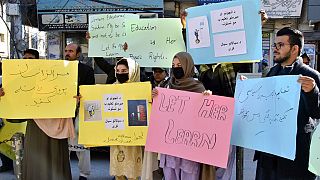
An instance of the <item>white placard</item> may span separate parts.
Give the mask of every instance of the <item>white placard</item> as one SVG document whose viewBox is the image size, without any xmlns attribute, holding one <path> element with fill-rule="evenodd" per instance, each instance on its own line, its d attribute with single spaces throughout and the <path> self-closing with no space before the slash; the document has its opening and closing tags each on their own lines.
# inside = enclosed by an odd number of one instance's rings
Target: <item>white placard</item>
<svg viewBox="0 0 320 180">
<path fill-rule="evenodd" d="M 229 56 L 233 55 L 246 54 L 247 52 L 246 42 L 246 38 L 245 31 L 237 31 L 239 32 L 234 32 L 221 34 L 215 35 L 213 37 L 214 47 L 215 53 L 215 57 Z"/>
<path fill-rule="evenodd" d="M 233 7 L 216 10 L 211 11 L 212 27 L 212 32 L 214 33 L 223 32 L 241 29 L 244 29 L 244 25 L 243 14 L 242 6 L 235 6 Z"/>
<path fill-rule="evenodd" d="M 104 111 L 107 112 L 123 112 L 124 106 L 123 108 L 124 104 L 123 99 L 121 94 L 107 94 L 103 96 Z"/>
</svg>

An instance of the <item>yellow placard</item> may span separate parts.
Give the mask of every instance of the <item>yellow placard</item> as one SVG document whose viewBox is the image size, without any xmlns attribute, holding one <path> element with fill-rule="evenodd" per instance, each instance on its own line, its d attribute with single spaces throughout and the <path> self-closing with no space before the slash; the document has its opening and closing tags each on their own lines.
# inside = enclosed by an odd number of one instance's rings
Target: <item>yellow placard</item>
<svg viewBox="0 0 320 180">
<path fill-rule="evenodd" d="M 5 94 L 0 100 L 0 117 L 16 119 L 39 118 L 61 118 L 74 117 L 75 113 L 76 99 L 72 97 L 77 94 L 77 85 L 78 61 L 49 60 L 36 60 L 5 60 L 2 62 L 3 74 L 2 81 Z"/>
<path fill-rule="evenodd" d="M 90 85 L 80 86 L 80 90 L 81 98 L 79 114 L 80 115 L 79 130 L 79 144 L 87 145 L 91 147 L 96 146 L 121 145 L 132 146 L 145 145 L 151 110 L 151 86 L 150 82 L 143 82 L 139 83 L 130 83 L 107 85 Z"/>
<path fill-rule="evenodd" d="M 7 122 L 4 118 L 4 125 L 0 130 L 0 141 L 11 139 L 11 138 L 15 133 L 20 132 L 24 134 L 25 134 L 27 122 L 19 123 L 13 123 Z M 9 142 L 1 144 L 0 145 L 0 152 L 11 159 L 15 159 L 15 154 L 14 154 L 11 141 L 9 141 Z"/>
</svg>

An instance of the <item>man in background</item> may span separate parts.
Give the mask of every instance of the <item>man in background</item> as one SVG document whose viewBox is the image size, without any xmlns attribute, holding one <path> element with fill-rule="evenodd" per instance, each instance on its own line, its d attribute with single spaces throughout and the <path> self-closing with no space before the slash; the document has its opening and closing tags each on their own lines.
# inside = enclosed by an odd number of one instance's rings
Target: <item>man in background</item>
<svg viewBox="0 0 320 180">
<path fill-rule="evenodd" d="M 76 147 L 83 147 L 76 142 L 78 142 L 79 126 L 78 108 L 77 106 L 75 117 L 75 124 L 76 138 L 70 139 L 69 138 L 69 142 L 73 147 L 72 147 L 68 149 L 71 151 L 75 151 L 79 161 L 78 166 L 80 171 L 80 175 L 79 180 L 86 180 L 87 178 L 90 174 L 91 169 L 90 150 L 82 148 L 81 149 L 73 148 Z M 78 65 L 78 86 L 83 85 L 91 85 L 95 84 L 94 72 L 92 68 L 92 67 L 89 66 L 79 62 Z M 73 44 L 68 44 L 65 49 L 65 60 L 73 61 L 78 60 L 82 52 L 81 51 L 81 47 L 77 44 L 75 44 L 71 43 Z"/>
</svg>

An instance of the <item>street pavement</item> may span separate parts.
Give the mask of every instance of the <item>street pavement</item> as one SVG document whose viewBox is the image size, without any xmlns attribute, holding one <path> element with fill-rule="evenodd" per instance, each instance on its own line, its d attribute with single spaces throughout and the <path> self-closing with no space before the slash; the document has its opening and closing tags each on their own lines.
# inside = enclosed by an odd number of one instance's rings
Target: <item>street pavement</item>
<svg viewBox="0 0 320 180">
<path fill-rule="evenodd" d="M 110 180 L 114 179 L 109 175 L 109 153 L 105 152 L 91 152 L 91 174 L 88 178 L 88 180 Z M 254 180 L 255 175 L 256 163 L 252 161 L 254 152 L 255 151 L 246 149 L 244 151 L 244 166 L 243 179 L 246 180 Z M 78 161 L 75 154 L 73 152 L 71 155 L 71 168 L 72 172 L 73 180 L 78 180 L 79 176 L 79 170 L 77 165 Z M 3 173 L 0 174 L 0 180 L 15 180 L 15 176 L 13 175 L 13 171 L 9 172 Z M 235 164 L 234 164 L 232 176 L 231 180 L 236 180 L 236 173 Z M 320 178 L 317 179 L 320 180 Z"/>
</svg>

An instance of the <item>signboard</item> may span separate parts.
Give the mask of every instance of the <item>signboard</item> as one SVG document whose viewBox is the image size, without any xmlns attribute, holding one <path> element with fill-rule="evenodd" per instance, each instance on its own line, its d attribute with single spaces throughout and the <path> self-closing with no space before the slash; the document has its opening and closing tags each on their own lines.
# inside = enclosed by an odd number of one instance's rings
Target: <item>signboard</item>
<svg viewBox="0 0 320 180">
<path fill-rule="evenodd" d="M 164 88 L 158 88 L 158 94 L 153 100 L 151 118 L 147 140 L 146 149 L 147 151 L 158 152 L 162 154 L 166 154 L 220 167 L 226 168 L 227 164 L 230 144 L 230 138 L 234 113 L 234 99 L 232 98 L 219 96 L 206 96 L 200 93 L 175 90 Z"/>
<path fill-rule="evenodd" d="M 282 157 L 293 160 L 295 158 L 296 148 L 297 118 L 298 109 L 300 97 L 301 84 L 297 82 L 299 76 L 288 76 L 279 76 L 264 78 L 242 80 L 237 80 L 235 94 L 235 115 L 232 132 L 231 144 L 276 155 Z"/>
<path fill-rule="evenodd" d="M 262 60 L 262 50 L 261 46 L 262 42 L 261 19 L 259 15 L 260 7 L 260 1 L 252 0 L 244 0 L 242 1 L 232 1 L 189 8 L 186 11 L 188 12 L 187 21 L 187 50 L 193 57 L 195 64 L 205 64 L 225 62 L 247 62 L 249 61 L 254 62 Z"/>
<path fill-rule="evenodd" d="M 172 61 L 175 54 L 182 51 L 185 51 L 185 45 L 181 31 L 182 27 L 180 19 L 176 18 L 161 18 L 157 19 L 153 18 L 153 19 L 128 20 L 127 31 L 128 35 L 128 45 L 127 56 L 136 60 L 141 67 L 163 67 L 168 68 L 172 66 Z"/>
<path fill-rule="evenodd" d="M 46 60 L 37 60 L 33 59 L 31 60 L 6 60 L 2 61 L 3 75 L 2 79 L 5 96 L 1 97 L 0 106 L 0 117 L 13 119 L 54 118 L 60 118 L 75 117 L 76 100 L 73 96 L 77 95 L 77 85 L 78 65 L 78 61 Z"/>
<path fill-rule="evenodd" d="M 39 25 L 39 29 L 44 31 L 53 30 L 88 30 L 88 14 L 109 13 L 163 13 L 163 0 L 144 0 L 142 4 L 140 0 L 129 0 L 131 1 L 117 0 L 70 0 L 38 0 L 37 2 Z"/>
<path fill-rule="evenodd" d="M 88 56 L 91 57 L 121 57 L 121 56 L 125 57 L 125 52 L 123 48 L 124 44 L 129 41 L 128 40 L 127 34 L 126 30 L 127 20 L 132 18 L 139 19 L 139 16 L 135 14 L 90 14 L 89 17 L 89 31 L 90 35 Z"/>
<path fill-rule="evenodd" d="M 145 145 L 148 130 L 151 105 L 151 84 L 148 82 L 142 82 L 140 83 L 129 83 L 106 85 L 94 85 L 80 86 L 80 94 L 82 95 L 79 113 L 80 117 L 79 126 L 79 144 L 90 146 L 127 145 L 128 146 Z"/>
<path fill-rule="evenodd" d="M 303 0 L 262 0 L 262 9 L 264 9 L 269 18 L 284 18 L 300 17 L 303 3 Z"/>
<path fill-rule="evenodd" d="M 89 57 L 127 57 L 136 60 L 141 67 L 163 67 L 167 68 L 171 67 L 173 57 L 177 53 L 185 50 L 185 45 L 181 31 L 182 26 L 179 18 L 159 18 L 139 19 L 135 14 L 104 14 L 100 15 L 90 15 L 90 26 Z M 127 49 L 122 49 L 126 43 Z"/>
</svg>

